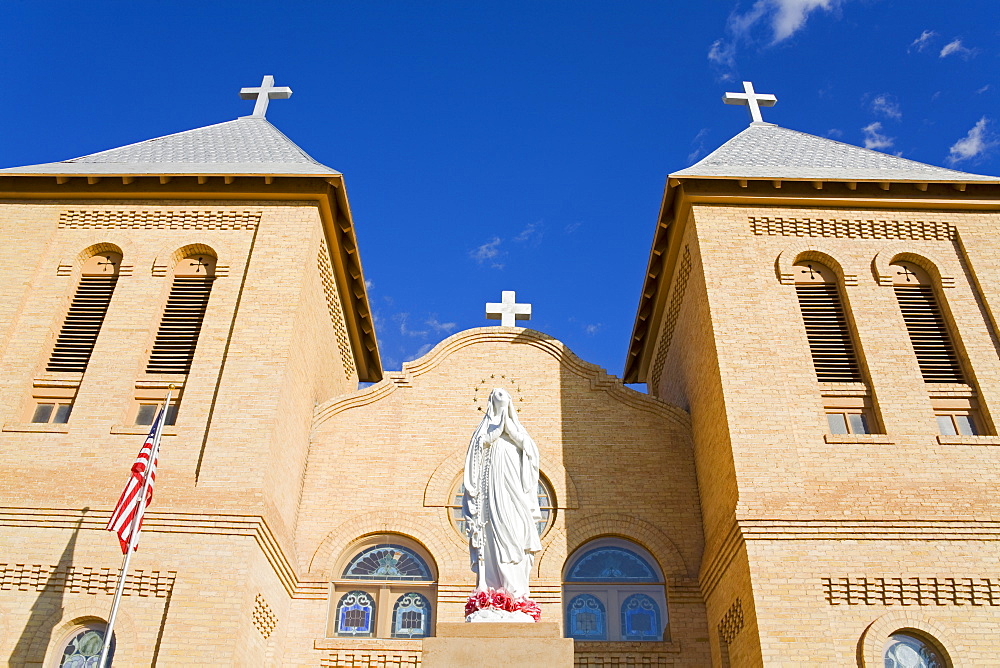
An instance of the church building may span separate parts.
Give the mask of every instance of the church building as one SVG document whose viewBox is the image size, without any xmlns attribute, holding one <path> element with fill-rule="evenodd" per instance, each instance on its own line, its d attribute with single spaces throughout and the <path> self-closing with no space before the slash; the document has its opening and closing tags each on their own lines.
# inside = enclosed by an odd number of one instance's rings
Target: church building
<svg viewBox="0 0 1000 668">
<path fill-rule="evenodd" d="M 531 596 L 572 645 L 575 667 L 838 666 L 947 668 L 1000 665 L 995 639 L 1000 622 L 1000 337 L 1000 179 L 923 164 L 765 123 L 758 108 L 774 101 L 747 89 L 732 98 L 750 109 L 752 124 L 701 161 L 668 177 L 646 267 L 623 267 L 641 287 L 635 319 L 621 378 L 587 362 L 548 334 L 508 323 L 457 332 L 399 371 L 383 371 L 343 174 L 316 162 L 265 119 L 268 100 L 289 96 L 266 76 L 250 116 L 60 162 L 0 169 L 0 660 L 17 667 L 95 666 L 122 560 L 118 541 L 105 528 L 134 457 L 160 408 L 166 413 L 155 491 L 129 571 L 111 645 L 116 666 L 335 666 L 393 668 L 421 666 L 440 625 L 462 621 L 474 582 L 461 507 L 465 451 L 494 387 L 506 390 L 540 452 L 538 552 L 531 577 Z M 483 657 L 481 665 L 506 665 L 501 657 Z M 622 383 L 646 383 L 645 394 Z"/>
</svg>

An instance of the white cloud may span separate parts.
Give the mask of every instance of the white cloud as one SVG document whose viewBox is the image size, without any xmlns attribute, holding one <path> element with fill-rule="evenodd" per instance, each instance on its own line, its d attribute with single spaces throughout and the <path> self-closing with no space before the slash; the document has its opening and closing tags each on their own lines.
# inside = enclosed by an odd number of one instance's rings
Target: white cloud
<svg viewBox="0 0 1000 668">
<path fill-rule="evenodd" d="M 413 330 L 408 327 L 409 313 L 398 313 L 393 316 L 393 319 L 399 323 L 399 330 L 401 335 L 407 336 L 422 337 L 427 336 L 428 332 L 427 330 Z"/>
<path fill-rule="evenodd" d="M 976 94 L 981 94 L 986 92 L 986 91 L 990 89 L 990 84 L 987 84 L 976 90 Z"/>
<path fill-rule="evenodd" d="M 502 269 L 504 265 L 499 261 L 502 257 L 500 247 L 502 241 L 500 237 L 494 236 L 491 240 L 470 251 L 470 257 L 480 264 L 488 264 L 494 268 Z"/>
<path fill-rule="evenodd" d="M 457 328 L 457 323 L 453 322 L 447 322 L 443 323 L 439 321 L 435 315 L 428 318 L 424 323 L 436 332 L 441 333 L 441 332 L 449 334 Z"/>
<path fill-rule="evenodd" d="M 709 132 L 709 128 L 703 128 L 695 135 L 690 144 L 695 148 L 687 155 L 688 163 L 693 163 L 705 153 L 705 144 L 704 140 Z"/>
<path fill-rule="evenodd" d="M 940 52 L 939 57 L 944 58 L 953 54 L 957 54 L 967 58 L 973 54 L 972 50 L 962 45 L 961 39 L 957 38 L 951 42 L 950 42 L 943 47 Z"/>
<path fill-rule="evenodd" d="M 735 66 L 735 44 L 724 40 L 720 38 L 711 44 L 709 49 L 708 56 L 709 61 L 716 64 L 724 67 L 731 68 Z"/>
<path fill-rule="evenodd" d="M 960 162 L 977 158 L 982 156 L 989 150 L 1000 144 L 996 137 L 988 128 L 988 120 L 984 115 L 966 135 L 950 147 L 947 161 L 953 165 Z"/>
<path fill-rule="evenodd" d="M 843 135 L 843 131 L 839 129 L 835 128 L 830 128 L 826 134 L 826 137 L 833 138 L 841 138 Z"/>
<path fill-rule="evenodd" d="M 426 343 L 421 346 L 413 355 L 407 357 L 406 361 L 411 361 L 420 357 L 429 352 L 434 345 L 430 343 Z"/>
<path fill-rule="evenodd" d="M 371 280 L 367 279 L 365 281 L 365 286 L 366 290 L 372 290 L 373 288 L 373 284 Z"/>
<path fill-rule="evenodd" d="M 775 44 L 791 37 L 804 26 L 810 14 L 819 9 L 833 11 L 845 0 L 758 0 L 745 12 L 734 10 L 727 19 L 726 36 L 716 40 L 711 44 L 707 55 L 710 62 L 724 69 L 734 69 L 736 52 L 741 44 L 752 41 L 752 33 L 764 24 L 770 29 L 770 44 Z M 721 77 L 727 81 L 733 77 L 729 72 Z"/>
<path fill-rule="evenodd" d="M 537 245 L 541 240 L 543 233 L 542 221 L 539 221 L 527 224 L 523 230 L 516 235 L 513 239 L 514 242 L 522 243 L 526 243 L 530 242 L 533 245 Z"/>
<path fill-rule="evenodd" d="M 924 30 L 919 37 L 916 38 L 911 44 L 908 50 L 910 51 L 914 50 L 921 52 L 925 49 L 933 38 L 937 36 L 937 33 L 931 30 Z"/>
<path fill-rule="evenodd" d="M 861 129 L 864 134 L 864 144 L 866 149 L 878 150 L 887 149 L 893 147 L 894 139 L 882 134 L 883 129 L 881 122 L 874 122 Z"/>
<path fill-rule="evenodd" d="M 819 9 L 829 11 L 838 5 L 840 0 L 772 0 L 773 4 L 777 5 L 777 10 L 772 20 L 772 27 L 774 31 L 774 42 L 779 42 L 789 37 L 799 30 L 805 23 L 810 12 Z"/>
<path fill-rule="evenodd" d="M 564 230 L 565 234 L 572 234 L 578 229 L 579 229 L 582 223 L 578 221 L 565 225 Z"/>
<path fill-rule="evenodd" d="M 889 118 L 896 119 L 902 118 L 901 110 L 897 102 L 894 97 L 888 94 L 883 94 L 875 96 L 872 102 L 871 107 L 874 112 Z"/>
<path fill-rule="evenodd" d="M 602 323 L 597 323 L 593 324 L 588 324 L 584 326 L 584 332 L 588 335 L 595 335 L 602 327 Z"/>
</svg>

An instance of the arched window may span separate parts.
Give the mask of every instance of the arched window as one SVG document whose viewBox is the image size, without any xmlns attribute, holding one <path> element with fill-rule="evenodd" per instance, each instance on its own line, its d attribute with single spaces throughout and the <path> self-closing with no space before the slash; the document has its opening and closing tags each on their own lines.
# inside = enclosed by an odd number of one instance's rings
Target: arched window
<svg viewBox="0 0 1000 668">
<path fill-rule="evenodd" d="M 206 254 L 191 254 L 177 263 L 173 271 L 174 278 L 146 369 L 147 373 L 168 374 L 187 374 L 190 370 L 214 280 L 216 259 Z"/>
<path fill-rule="evenodd" d="M 371 595 L 364 591 L 355 590 L 343 594 L 338 602 L 336 614 L 338 635 L 342 636 L 363 637 L 372 637 L 374 629 L 375 603 Z"/>
<path fill-rule="evenodd" d="M 567 636 L 583 640 L 607 640 L 607 622 L 605 608 L 601 600 L 592 594 L 578 594 L 571 599 L 566 607 L 567 611 L 566 616 Z"/>
<path fill-rule="evenodd" d="M 911 262 L 894 262 L 889 266 L 893 272 L 893 286 L 912 345 L 924 380 L 928 383 L 965 383 L 964 375 L 929 275 L 921 268 Z"/>
<path fill-rule="evenodd" d="M 947 664 L 940 651 L 930 643 L 911 633 L 898 632 L 891 635 L 886 642 L 883 651 L 884 662 L 885 668 L 946 668 Z"/>
<path fill-rule="evenodd" d="M 431 635 L 433 629 L 436 574 L 428 553 L 422 546 L 403 536 L 390 534 L 370 537 L 356 545 L 342 561 L 341 577 L 333 583 L 331 601 L 336 607 L 331 616 L 329 635 L 347 637 L 420 638 Z"/>
<path fill-rule="evenodd" d="M 64 372 L 83 373 L 86 369 L 107 312 L 118 278 L 122 255 L 115 252 L 101 252 L 91 257 L 84 263 L 80 280 L 46 367 L 48 372 Z"/>
<path fill-rule="evenodd" d="M 931 390 L 931 402 L 940 435 L 950 436 L 971 436 L 987 433 L 974 388 L 969 387 L 966 396 L 959 396 L 950 385 L 959 384 L 964 385 L 968 383 L 931 278 L 927 271 L 912 262 L 897 261 L 890 264 L 893 277 L 893 287 L 923 380 L 931 387 L 944 385 L 944 391 Z"/>
<path fill-rule="evenodd" d="M 541 512 L 541 519 L 537 524 L 539 536 L 544 536 L 554 523 L 555 515 L 555 496 L 549 481 L 540 472 L 537 491 L 539 505 Z M 461 477 L 454 486 L 450 496 L 451 502 L 448 507 L 449 518 L 453 527 L 463 538 L 467 537 L 463 513 L 462 504 L 464 493 L 464 485 Z"/>
<path fill-rule="evenodd" d="M 824 384 L 823 399 L 829 433 L 837 435 L 873 433 L 876 422 L 871 399 L 867 389 L 859 390 L 851 386 L 835 386 L 841 383 L 862 384 L 865 380 L 859 359 L 858 350 L 836 274 L 827 266 L 814 260 L 805 260 L 794 264 L 795 287 L 817 380 Z"/>
<path fill-rule="evenodd" d="M 429 636 L 430 627 L 430 603 L 425 596 L 417 592 L 408 592 L 396 600 L 392 616 L 392 637 L 399 638 L 417 638 Z"/>
<path fill-rule="evenodd" d="M 63 374 L 83 374 L 86 370 L 108 310 L 118 279 L 122 258 L 120 252 L 104 251 L 91 256 L 84 262 L 79 283 L 71 301 L 46 365 L 46 371 Z M 31 423 L 65 424 L 69 420 L 80 380 L 78 375 L 71 383 L 53 384 L 36 383 L 32 394 L 33 400 L 29 407 L 28 414 Z"/>
<path fill-rule="evenodd" d="M 861 382 L 862 378 L 854 341 L 849 325 L 835 274 L 831 269 L 815 261 L 803 261 L 795 264 L 795 286 L 817 378 L 821 382 Z"/>
<path fill-rule="evenodd" d="M 73 628 L 61 645 L 62 651 L 57 664 L 60 668 L 90 668 L 96 666 L 103 650 L 106 627 L 105 622 L 96 620 Z M 107 664 L 111 666 L 115 651 L 116 638 L 113 636 Z"/>
<path fill-rule="evenodd" d="M 565 633 L 576 640 L 643 641 L 663 641 L 667 627 L 665 591 L 663 577 L 653 557 L 639 545 L 617 538 L 601 538 L 590 542 L 578 549 L 568 560 L 564 577 L 563 596 L 565 608 Z"/>
</svg>

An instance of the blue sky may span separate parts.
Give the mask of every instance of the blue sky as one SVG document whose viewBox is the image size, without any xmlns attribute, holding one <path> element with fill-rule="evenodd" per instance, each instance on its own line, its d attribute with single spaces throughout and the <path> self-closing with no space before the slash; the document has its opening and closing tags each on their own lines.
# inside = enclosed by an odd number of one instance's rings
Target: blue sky
<svg viewBox="0 0 1000 668">
<path fill-rule="evenodd" d="M 272 102 L 267 118 L 314 157 L 345 174 L 385 368 L 396 369 L 456 330 L 485 325 L 484 304 L 510 289 L 535 308 L 531 326 L 562 340 L 583 358 L 620 375 L 666 175 L 693 163 L 747 126 L 746 112 L 719 100 L 746 79 L 779 99 L 764 119 L 793 129 L 965 171 L 1000 175 L 1000 29 L 997 0 L 968 0 L 947 4 L 922 0 L 784 0 L 688 2 L 244 2 L 7 2 L 0 5 L 4 105 L 0 106 L 0 167 L 55 161 L 247 115 L 253 105 L 238 98 L 239 87 L 258 85 L 264 73 L 294 90 L 292 99 Z"/>
</svg>

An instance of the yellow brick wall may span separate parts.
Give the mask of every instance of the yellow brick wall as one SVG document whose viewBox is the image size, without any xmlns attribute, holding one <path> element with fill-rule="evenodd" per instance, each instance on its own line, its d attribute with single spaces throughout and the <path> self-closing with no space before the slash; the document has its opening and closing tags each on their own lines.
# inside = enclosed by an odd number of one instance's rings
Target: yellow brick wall
<svg viewBox="0 0 1000 668">
<path fill-rule="evenodd" d="M 568 555 L 587 540 L 604 535 L 624 536 L 648 548 L 666 573 L 671 642 L 659 644 L 576 643 L 579 661 L 643 660 L 698 667 L 708 662 L 707 628 L 696 576 L 702 549 L 699 503 L 686 413 L 623 387 L 618 380 L 577 359 L 563 345 L 542 334 L 514 328 L 484 328 L 457 333 L 380 384 L 320 406 L 303 491 L 297 546 L 301 569 L 322 583 L 339 575 L 333 569 L 355 539 L 375 532 L 398 532 L 417 540 L 432 554 L 439 574 L 437 620 L 462 621 L 464 601 L 474 587 L 466 542 L 448 524 L 449 493 L 461 472 L 469 439 L 483 414 L 477 411 L 492 387 L 505 387 L 515 397 L 521 420 L 541 450 L 541 469 L 554 488 L 559 507 L 553 527 L 544 538 L 531 591 L 543 608 L 543 619 L 562 622 L 561 577 Z M 291 630 L 286 652 L 301 652 L 319 639 L 317 622 L 328 605 L 324 599 L 312 605 L 296 602 Z M 374 641 L 328 640 L 347 649 Z"/>
<path fill-rule="evenodd" d="M 132 569 L 175 574 L 169 597 L 126 596 L 120 632 L 119 663 L 136 666 L 154 655 L 164 665 L 280 665 L 279 640 L 289 603 L 288 560 L 294 558 L 294 529 L 314 407 L 318 401 L 356 387 L 357 374 L 345 371 L 329 304 L 317 264 L 322 229 L 317 206 L 303 202 L 50 202 L 0 205 L 0 353 L 0 525 L 4 570 L 0 602 L 0 656 L 15 665 L 35 665 L 52 648 L 36 638 L 21 640 L 33 606 L 46 610 L 45 620 L 35 613 L 31 627 L 59 635 L 80 615 L 107 616 L 113 583 L 86 590 L 58 592 L 30 580 L 32 570 L 49 573 L 72 542 L 71 566 L 82 573 L 117 572 L 122 557 L 115 536 L 102 530 L 145 434 L 127 421 L 136 382 L 149 380 L 144 367 L 169 288 L 173 254 L 185 245 L 202 244 L 218 253 L 220 271 L 213 288 L 192 368 L 185 382 L 178 425 L 165 429 L 155 496 Z M 43 369 L 79 277 L 79 254 L 100 242 L 121 247 L 128 270 L 120 277 L 68 425 L 45 427 L 26 424 L 33 379 L 57 377 Z M 259 594 L 277 623 L 267 639 L 253 622 Z"/>
<path fill-rule="evenodd" d="M 879 271 L 900 252 L 933 260 L 947 280 L 939 291 L 983 410 L 995 420 L 1000 409 L 1000 351 L 995 334 L 998 270 L 995 232 L 1000 216 L 987 212 L 828 209 L 695 204 L 680 242 L 691 251 L 692 269 L 669 354 L 654 392 L 667 400 L 690 406 L 706 537 L 702 578 L 715 661 L 719 661 L 718 627 L 739 597 L 745 626 L 730 644 L 731 665 L 855 665 L 866 627 L 874 628 L 867 641 L 873 647 L 894 630 L 911 625 L 939 638 L 958 665 L 991 665 L 996 651 L 986 639 L 1000 620 L 1000 606 L 953 597 L 951 602 L 831 604 L 824 593 L 824 578 L 919 579 L 983 581 L 996 577 L 1000 512 L 992 472 L 1000 465 L 1000 437 L 939 440 L 929 399 L 891 286 L 878 284 Z M 886 435 L 830 439 L 794 288 L 780 281 L 781 270 L 805 252 L 833 256 L 853 281 L 843 289 Z"/>
</svg>

